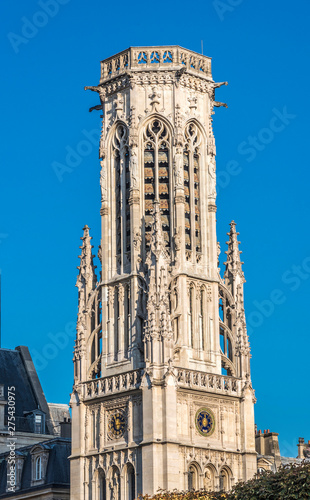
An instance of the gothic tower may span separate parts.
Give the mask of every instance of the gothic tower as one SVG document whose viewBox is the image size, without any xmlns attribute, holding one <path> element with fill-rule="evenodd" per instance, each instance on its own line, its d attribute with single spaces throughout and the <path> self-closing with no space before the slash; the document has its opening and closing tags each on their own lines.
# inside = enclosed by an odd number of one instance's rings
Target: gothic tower
<svg viewBox="0 0 310 500">
<path fill-rule="evenodd" d="M 215 89 L 224 83 L 214 83 L 211 73 L 211 59 L 178 46 L 160 47 L 132 47 L 101 62 L 100 85 L 86 88 L 99 93 L 102 124 L 100 147 L 101 222 L 102 234 L 98 255 L 102 268 L 96 277 L 89 228 L 85 226 L 82 241 L 78 280 L 79 304 L 74 359 L 74 385 L 71 399 L 73 432 L 71 463 L 71 500 L 133 499 L 140 493 L 154 494 L 160 488 L 169 490 L 207 487 L 211 490 L 228 489 L 238 480 L 251 478 L 257 470 L 254 437 L 254 395 L 250 375 L 250 352 L 245 320 L 243 300 L 244 277 L 235 223 L 230 224 L 226 269 L 222 279 L 218 267 L 219 248 L 216 235 L 216 190 L 215 143 L 212 128 L 213 108 L 224 104 L 215 101 Z"/>
</svg>

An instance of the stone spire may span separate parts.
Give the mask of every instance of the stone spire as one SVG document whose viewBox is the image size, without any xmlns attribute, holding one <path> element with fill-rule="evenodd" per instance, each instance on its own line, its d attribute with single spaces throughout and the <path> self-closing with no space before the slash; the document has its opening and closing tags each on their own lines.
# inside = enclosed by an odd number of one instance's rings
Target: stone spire
<svg viewBox="0 0 310 500">
<path fill-rule="evenodd" d="M 150 247 L 146 260 L 147 270 L 146 282 L 148 286 L 147 293 L 146 316 L 145 329 L 146 357 L 150 363 L 156 363 L 160 364 L 168 362 L 172 354 L 172 331 L 171 320 L 169 310 L 169 296 L 168 281 L 169 255 L 166 246 L 163 233 L 160 210 L 159 201 L 155 200 L 154 204 L 152 230 L 151 236 Z"/>
<path fill-rule="evenodd" d="M 93 261 L 94 255 L 92 255 L 92 251 L 91 238 L 89 234 L 89 227 L 86 225 L 83 229 L 82 245 L 80 247 L 81 251 L 80 260 L 80 266 L 78 266 L 79 272 L 77 279 L 76 285 L 79 291 L 78 306 L 77 331 L 74 353 L 74 362 L 77 363 L 83 356 L 85 349 L 85 345 L 87 330 L 87 315 L 86 311 L 88 298 L 91 292 L 95 289 L 97 280 L 95 272 L 96 265 L 94 266 Z M 80 369 L 75 372 L 78 373 L 78 377 L 81 376 L 81 366 Z"/>
<path fill-rule="evenodd" d="M 249 377 L 250 373 L 250 347 L 246 327 L 246 323 L 244 307 L 244 296 L 243 285 L 245 281 L 242 265 L 243 263 L 240 258 L 241 251 L 239 249 L 238 232 L 236 232 L 236 224 L 233 220 L 230 224 L 230 232 L 226 234 L 229 236 L 228 249 L 225 253 L 227 254 L 227 261 L 224 263 L 226 267 L 224 274 L 225 284 L 229 289 L 235 300 L 235 309 L 236 345 L 236 353 L 240 356 L 241 360 L 240 366 L 241 372 L 241 377 Z"/>
<path fill-rule="evenodd" d="M 95 272 L 96 265 L 94 267 L 93 260 L 94 256 L 92 253 L 91 237 L 89 234 L 89 228 L 86 224 L 83 229 L 83 237 L 80 238 L 83 242 L 81 247 L 80 245 L 81 252 L 80 259 L 80 266 L 76 267 L 79 269 L 79 276 L 78 274 L 76 285 L 80 292 L 83 288 L 87 293 L 85 299 L 87 299 L 90 292 L 95 289 L 97 278 Z"/>
<path fill-rule="evenodd" d="M 242 268 L 243 263 L 240 258 L 240 254 L 243 252 L 239 250 L 239 245 L 240 243 L 237 238 L 239 234 L 236 230 L 236 224 L 233 220 L 230 224 L 230 232 L 226 234 L 229 236 L 229 241 L 225 243 L 228 245 L 228 249 L 225 253 L 227 254 L 227 259 L 224 264 L 226 267 L 224 274 L 225 285 L 229 288 L 231 293 L 236 301 L 237 295 L 238 285 L 245 283 L 244 274 Z"/>
</svg>

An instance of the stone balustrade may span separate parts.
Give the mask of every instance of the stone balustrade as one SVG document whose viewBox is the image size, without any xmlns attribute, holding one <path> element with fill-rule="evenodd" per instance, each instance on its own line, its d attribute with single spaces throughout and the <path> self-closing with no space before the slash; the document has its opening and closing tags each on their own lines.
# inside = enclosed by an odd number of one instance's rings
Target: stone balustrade
<svg viewBox="0 0 310 500">
<path fill-rule="evenodd" d="M 101 61 L 101 76 L 100 83 L 103 83 L 124 73 L 129 70 L 140 70 L 144 71 L 155 70 L 166 70 L 171 69 L 175 70 L 184 68 L 191 73 L 195 74 L 208 79 L 212 78 L 211 71 L 211 58 L 183 48 L 179 46 L 156 46 L 152 47 L 131 47 L 111 57 Z"/>
<path fill-rule="evenodd" d="M 97 379 L 86 382 L 83 384 L 84 388 L 84 399 L 90 399 L 101 395 L 103 396 L 115 394 L 138 388 L 140 384 L 141 377 L 139 369 L 122 374 Z"/>
<path fill-rule="evenodd" d="M 196 389 L 200 391 L 212 392 L 218 394 L 225 394 L 229 395 L 240 396 L 241 392 L 240 380 L 234 377 L 211 374 L 184 369 L 177 369 L 177 376 L 178 386 L 184 388 Z"/>
<path fill-rule="evenodd" d="M 176 368 L 174 370 L 177 380 L 178 387 L 183 388 L 187 388 L 219 394 L 223 394 L 235 396 L 240 396 L 241 392 L 240 379 L 233 377 L 204 373 L 192 370 Z M 141 374 L 140 370 L 136 370 L 117 375 L 96 379 L 84 383 L 84 399 L 91 399 L 100 396 L 116 394 L 139 388 L 141 380 Z"/>
</svg>

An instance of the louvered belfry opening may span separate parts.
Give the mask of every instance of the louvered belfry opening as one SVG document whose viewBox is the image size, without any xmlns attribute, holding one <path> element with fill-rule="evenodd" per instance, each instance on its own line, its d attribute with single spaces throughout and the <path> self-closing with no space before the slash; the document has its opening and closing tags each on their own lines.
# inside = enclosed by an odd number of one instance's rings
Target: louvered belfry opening
<svg viewBox="0 0 310 500">
<path fill-rule="evenodd" d="M 121 123 L 116 126 L 115 133 L 112 140 L 112 150 L 114 158 L 115 192 L 115 218 L 116 222 L 115 229 L 116 253 L 116 260 L 118 272 L 121 273 L 124 268 L 130 261 L 130 253 L 131 249 L 130 242 L 130 207 L 129 203 L 130 189 L 129 153 L 128 148 L 128 129 Z"/>
<path fill-rule="evenodd" d="M 153 119 L 146 127 L 144 133 L 144 186 L 145 220 L 145 232 L 146 250 L 150 246 L 151 227 L 153 216 L 153 204 L 155 200 L 159 200 L 160 206 L 162 226 L 164 238 L 167 246 L 170 247 L 170 229 L 171 225 L 170 216 L 169 174 L 170 140 L 170 136 L 166 126 L 158 119 Z"/>
<path fill-rule="evenodd" d="M 195 250 L 197 255 L 201 253 L 201 235 L 200 212 L 200 173 L 199 169 L 200 157 L 200 150 L 201 136 L 196 125 L 193 123 L 189 123 L 185 130 L 185 146 L 183 154 L 184 178 L 185 212 L 185 247 L 187 251 Z"/>
</svg>

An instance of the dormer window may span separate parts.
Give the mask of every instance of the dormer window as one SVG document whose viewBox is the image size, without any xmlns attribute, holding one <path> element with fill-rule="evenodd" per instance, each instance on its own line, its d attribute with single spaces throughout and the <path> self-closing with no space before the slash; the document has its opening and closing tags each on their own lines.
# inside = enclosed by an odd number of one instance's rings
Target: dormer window
<svg viewBox="0 0 310 500">
<path fill-rule="evenodd" d="M 32 473 L 31 475 L 32 479 L 31 484 L 33 486 L 44 484 L 46 475 L 47 465 L 49 454 L 49 450 L 43 445 L 35 445 L 30 452 L 32 457 L 31 462 Z"/>
<path fill-rule="evenodd" d="M 35 433 L 41 433 L 43 432 L 42 427 L 42 415 L 38 414 L 36 414 L 35 417 Z"/>
<path fill-rule="evenodd" d="M 25 412 L 24 414 L 27 419 L 28 419 L 29 423 L 29 428 L 33 433 L 38 434 L 45 434 L 45 414 L 42 410 L 38 409 L 35 410 L 30 412 Z"/>
<path fill-rule="evenodd" d="M 20 489 L 21 487 L 22 476 L 24 463 L 25 459 L 25 456 L 20 453 L 17 453 L 16 458 L 16 464 L 15 468 L 16 472 L 16 489 Z"/>
</svg>

